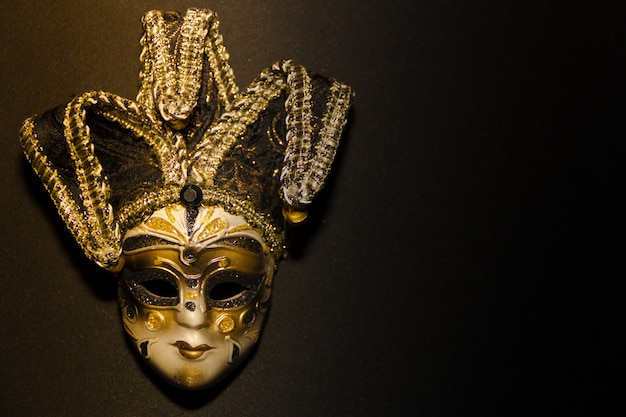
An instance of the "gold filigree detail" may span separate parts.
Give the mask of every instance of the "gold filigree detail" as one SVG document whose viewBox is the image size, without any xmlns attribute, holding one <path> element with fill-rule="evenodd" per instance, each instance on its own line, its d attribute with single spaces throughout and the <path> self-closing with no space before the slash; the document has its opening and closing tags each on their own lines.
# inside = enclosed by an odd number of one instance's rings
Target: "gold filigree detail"
<svg viewBox="0 0 626 417">
<path fill-rule="evenodd" d="M 277 113 L 273 118 L 271 124 L 267 128 L 266 133 L 274 149 L 281 151 L 285 149 L 287 143 L 281 137 L 278 133 L 277 125 L 281 122 L 281 114 Z"/>
<path fill-rule="evenodd" d="M 185 241 L 184 236 L 176 229 L 172 223 L 167 220 L 157 217 L 153 217 L 148 219 L 143 223 L 146 227 L 158 232 L 160 232 L 171 236 L 175 236 L 179 241 Z"/>
<path fill-rule="evenodd" d="M 206 240 L 216 235 L 220 232 L 226 230 L 228 227 L 228 223 L 225 219 L 221 218 L 217 218 L 206 224 L 198 236 L 196 240 L 199 242 Z"/>
<path fill-rule="evenodd" d="M 166 216 L 167 216 L 170 223 L 174 224 L 176 221 L 176 219 L 172 212 L 172 206 L 167 206 L 165 209 Z"/>
<path fill-rule="evenodd" d="M 211 206 L 206 207 L 206 212 L 201 221 L 200 224 L 204 224 L 208 222 L 213 216 L 214 210 L 215 212 L 215 207 L 211 205 Z"/>
<path fill-rule="evenodd" d="M 248 224 L 241 224 L 243 225 L 236 226 L 228 230 L 228 235 L 232 234 L 243 231 L 255 230 Z"/>
</svg>

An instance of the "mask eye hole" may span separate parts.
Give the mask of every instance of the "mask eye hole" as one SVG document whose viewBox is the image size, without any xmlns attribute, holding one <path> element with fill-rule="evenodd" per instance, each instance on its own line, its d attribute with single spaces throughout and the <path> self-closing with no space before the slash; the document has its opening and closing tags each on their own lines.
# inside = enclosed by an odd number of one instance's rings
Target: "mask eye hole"
<svg viewBox="0 0 626 417">
<path fill-rule="evenodd" d="M 178 288 L 169 281 L 155 279 L 151 279 L 141 282 L 139 285 L 144 287 L 147 291 L 159 297 L 178 297 Z"/>
<path fill-rule="evenodd" d="M 124 269 L 122 273 L 122 278 L 124 283 L 134 296 L 140 301 L 146 304 L 158 306 L 174 306 L 178 304 L 179 300 L 178 280 L 169 272 L 165 270 L 149 268 L 136 270 Z"/>
<path fill-rule="evenodd" d="M 220 308 L 232 308 L 244 305 L 251 301 L 255 297 L 259 290 L 264 274 L 247 274 L 234 270 L 223 270 L 211 276 L 206 283 L 205 292 L 206 301 L 208 306 Z"/>
<path fill-rule="evenodd" d="M 213 286 L 209 293 L 209 298 L 213 300 L 220 301 L 224 301 L 230 299 L 239 295 L 247 289 L 246 287 L 238 283 L 234 282 L 221 282 Z"/>
</svg>

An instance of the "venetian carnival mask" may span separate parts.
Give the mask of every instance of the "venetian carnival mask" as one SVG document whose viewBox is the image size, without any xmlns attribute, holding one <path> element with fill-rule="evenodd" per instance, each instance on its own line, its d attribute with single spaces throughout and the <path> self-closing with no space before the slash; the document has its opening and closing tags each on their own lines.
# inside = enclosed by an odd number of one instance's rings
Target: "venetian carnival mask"
<svg viewBox="0 0 626 417">
<path fill-rule="evenodd" d="M 20 135 L 25 154 L 57 207 L 58 212 L 89 260 L 116 274 L 123 326 L 138 352 L 157 373 L 177 387 L 197 390 L 214 384 L 240 364 L 259 339 L 268 306 L 276 264 L 284 255 L 285 225 L 305 220 L 307 207 L 325 182 L 345 123 L 353 92 L 348 86 L 312 73 L 291 61 L 278 62 L 266 70 L 243 92 L 238 91 L 219 32 L 216 15 L 208 10 L 190 9 L 183 15 L 172 12 L 150 11 L 143 18 L 140 88 L 135 102 L 101 90 L 84 93 L 63 105 L 24 121 Z"/>
</svg>

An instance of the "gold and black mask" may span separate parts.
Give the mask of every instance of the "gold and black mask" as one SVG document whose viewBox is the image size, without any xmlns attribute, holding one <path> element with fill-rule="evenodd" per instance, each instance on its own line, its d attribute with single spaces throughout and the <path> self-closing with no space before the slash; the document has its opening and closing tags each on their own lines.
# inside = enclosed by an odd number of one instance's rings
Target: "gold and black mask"
<svg viewBox="0 0 626 417">
<path fill-rule="evenodd" d="M 140 355 L 160 374 L 177 386 L 194 389 L 211 385 L 238 365 L 258 339 L 269 299 L 275 264 L 284 254 L 285 223 L 297 223 L 306 218 L 306 206 L 311 203 L 329 174 L 352 98 L 351 87 L 311 72 L 292 61 L 280 61 L 265 70 L 243 91 L 238 90 L 220 34 L 216 15 L 210 10 L 189 9 L 184 15 L 172 12 L 152 11 L 144 15 L 139 93 L 134 101 L 103 91 L 87 92 L 58 107 L 24 121 L 20 137 L 27 158 L 53 200 L 63 221 L 88 258 L 102 267 L 118 274 L 123 322 Z"/>
</svg>

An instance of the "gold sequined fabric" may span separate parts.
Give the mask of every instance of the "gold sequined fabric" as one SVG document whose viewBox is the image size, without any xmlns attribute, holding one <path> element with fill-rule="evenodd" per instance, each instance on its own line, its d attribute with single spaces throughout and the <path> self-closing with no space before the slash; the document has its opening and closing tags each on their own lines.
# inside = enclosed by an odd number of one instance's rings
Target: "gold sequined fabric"
<svg viewBox="0 0 626 417">
<path fill-rule="evenodd" d="M 323 185 L 332 164 L 352 99 L 351 87 L 313 73 L 291 61 L 278 62 L 265 70 L 242 92 L 238 91 L 214 11 L 190 8 L 186 13 L 150 11 L 143 18 L 140 88 L 135 101 L 102 91 L 87 92 L 56 108 L 25 120 L 21 130 L 21 140 L 25 154 L 57 207 L 59 214 L 87 256 L 101 266 L 115 270 L 121 251 L 121 241 L 125 231 L 139 223 L 156 210 L 179 200 L 181 188 L 186 184 L 197 184 L 203 191 L 203 204 L 220 206 L 233 214 L 242 215 L 264 238 L 277 258 L 283 251 L 284 220 L 281 212 L 283 205 L 299 207 L 309 204 Z"/>
</svg>

